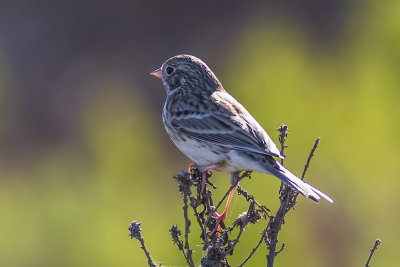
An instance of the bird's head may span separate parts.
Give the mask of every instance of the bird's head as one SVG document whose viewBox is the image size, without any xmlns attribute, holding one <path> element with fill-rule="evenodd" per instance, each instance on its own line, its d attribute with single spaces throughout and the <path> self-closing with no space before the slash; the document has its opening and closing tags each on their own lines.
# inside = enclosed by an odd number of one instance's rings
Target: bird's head
<svg viewBox="0 0 400 267">
<path fill-rule="evenodd" d="M 161 67 L 150 74 L 158 78 L 162 79 L 167 91 L 167 94 L 179 88 L 185 90 L 200 94 L 209 93 L 222 89 L 222 85 L 221 84 L 215 75 L 205 63 L 196 57 L 189 55 L 178 55 L 167 60 Z"/>
</svg>

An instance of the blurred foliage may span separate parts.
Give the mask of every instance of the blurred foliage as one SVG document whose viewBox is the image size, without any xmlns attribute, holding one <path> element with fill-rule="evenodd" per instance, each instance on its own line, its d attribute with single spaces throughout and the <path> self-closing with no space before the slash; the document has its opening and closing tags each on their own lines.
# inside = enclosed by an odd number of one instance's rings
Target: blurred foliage
<svg viewBox="0 0 400 267">
<path fill-rule="evenodd" d="M 306 180 L 331 196 L 335 204 L 322 203 L 318 205 L 303 199 L 288 216 L 279 240 L 286 242 L 286 248 L 276 259 L 278 266 L 357 266 L 364 263 L 376 237 L 383 241 L 371 262 L 377 266 L 396 266 L 400 259 L 396 244 L 400 231 L 397 222 L 400 218 L 397 204 L 400 200 L 397 194 L 399 183 L 400 112 L 398 105 L 400 98 L 400 3 L 395 1 L 380 2 L 370 1 L 357 4 L 358 10 L 345 20 L 343 39 L 324 42 L 315 41 L 290 17 L 271 17 L 267 19 L 256 16 L 237 29 L 218 68 L 211 66 L 227 90 L 246 107 L 277 142 L 277 129 L 282 122 L 290 126 L 286 165 L 295 173 L 300 174 L 315 138 L 321 136 L 321 143 L 311 164 Z M 155 260 L 167 265 L 184 265 L 185 261 L 172 243 L 168 229 L 175 223 L 183 230 L 182 203 L 172 176 L 189 164 L 171 145 L 162 129 L 160 116 L 143 96 L 142 91 L 155 90 L 150 93 L 159 96 L 162 85 L 155 79 L 153 88 L 142 88 L 112 73 L 103 72 L 80 84 L 83 95 L 77 108 L 79 125 L 74 140 L 54 147 L 35 147 L 34 151 L 20 159 L 9 158 L 8 153 L 2 153 L 0 188 L 0 266 L 144 266 L 147 262 L 136 240 L 129 239 L 127 227 L 132 220 L 141 221 L 146 244 Z M 254 174 L 252 180 L 241 182 L 242 186 L 271 209 L 277 209 L 279 181 L 263 174 Z M 248 228 L 231 262 L 236 263 L 245 257 L 258 241 L 263 226 L 262 222 Z M 5 75 L 10 72 L 4 62 L 0 62 L 0 104 L 9 105 L 4 88 L 12 84 Z M 201 258 L 200 234 L 193 220 L 191 237 L 196 262 Z M 213 181 L 219 187 L 215 194 L 222 196 L 228 186 L 228 175 L 214 173 Z M 238 213 L 245 209 L 245 203 L 235 195 L 228 220 L 232 221 Z M 261 247 L 248 265 L 265 264 L 265 253 Z M 4 118 L 0 131 L 2 144 L 7 144 L 5 132 L 12 123 Z M 142 70 L 142 79 L 150 79 L 145 75 L 153 69 Z M 195 54 L 207 62 L 207 55 Z"/>
</svg>

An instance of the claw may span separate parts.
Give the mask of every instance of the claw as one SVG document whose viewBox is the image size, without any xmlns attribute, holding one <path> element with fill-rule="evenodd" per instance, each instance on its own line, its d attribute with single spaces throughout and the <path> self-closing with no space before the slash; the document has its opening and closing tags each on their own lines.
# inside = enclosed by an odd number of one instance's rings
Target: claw
<svg viewBox="0 0 400 267">
<path fill-rule="evenodd" d="M 203 192 L 206 186 L 206 183 L 208 170 L 212 169 L 217 165 L 213 165 L 199 166 L 195 163 L 193 163 L 189 165 L 188 172 L 190 173 L 193 168 L 197 168 L 202 174 L 202 179 L 200 195 L 202 195 Z"/>
</svg>

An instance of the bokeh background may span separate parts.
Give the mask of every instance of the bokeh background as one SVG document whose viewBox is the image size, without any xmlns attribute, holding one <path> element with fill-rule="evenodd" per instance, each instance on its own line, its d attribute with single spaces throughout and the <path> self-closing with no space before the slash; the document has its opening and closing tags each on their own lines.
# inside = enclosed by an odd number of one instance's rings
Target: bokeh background
<svg viewBox="0 0 400 267">
<path fill-rule="evenodd" d="M 1 1 L 0 22 L 0 266 L 146 266 L 146 259 L 136 240 L 129 239 L 127 227 L 132 220 L 141 221 L 145 240 L 153 258 L 167 266 L 184 266 L 185 261 L 172 241 L 168 230 L 174 223 L 183 229 L 182 203 L 173 176 L 190 163 L 174 146 L 164 131 L 161 119 L 165 90 L 159 80 L 149 76 L 149 72 L 157 68 L 168 58 L 177 54 L 188 53 L 200 57 L 213 69 L 227 90 L 251 112 L 277 142 L 277 129 L 283 122 L 290 127 L 286 166 L 299 175 L 315 139 L 320 136 L 322 140 L 305 179 L 334 198 L 335 204 L 317 204 L 302 198 L 288 217 L 278 240 L 286 242 L 286 248 L 277 258 L 277 266 L 359 266 L 364 264 L 376 237 L 384 241 L 372 260 L 375 266 L 398 266 L 400 259 L 398 240 L 400 236 L 399 189 L 400 109 L 400 1 L 392 1 L 297 0 L 285 1 L 176 1 L 27 1 Z M 243 186 L 270 209 L 277 210 L 279 181 L 265 174 L 254 174 L 252 180 L 242 182 Z M 257 242 L 265 223 L 248 227 L 230 262 L 236 266 Z M 212 180 L 219 188 L 213 193 L 219 197 L 228 189 L 229 176 L 215 173 Z M 193 223 L 191 239 L 196 263 L 202 256 L 199 232 Z M 235 196 L 228 223 L 247 207 L 241 198 Z M 261 247 L 248 266 L 265 265 L 266 247 Z"/>
</svg>

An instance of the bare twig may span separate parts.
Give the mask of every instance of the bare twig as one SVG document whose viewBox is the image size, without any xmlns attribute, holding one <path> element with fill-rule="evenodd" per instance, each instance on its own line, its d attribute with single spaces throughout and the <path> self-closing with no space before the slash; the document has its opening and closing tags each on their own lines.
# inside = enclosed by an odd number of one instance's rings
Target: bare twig
<svg viewBox="0 0 400 267">
<path fill-rule="evenodd" d="M 193 206 L 194 205 L 191 205 L 193 209 L 194 213 L 194 214 L 199 225 L 200 229 L 202 229 L 203 225 L 201 220 L 200 215 L 197 210 L 197 207 Z"/>
<path fill-rule="evenodd" d="M 276 254 L 279 254 L 282 250 L 283 252 L 283 250 L 285 247 L 285 242 L 283 242 L 281 247 L 279 251 L 276 252 Z"/>
<path fill-rule="evenodd" d="M 233 250 L 237 243 L 238 243 L 244 229 L 247 226 L 249 218 L 250 213 L 254 210 L 254 202 L 250 202 L 249 208 L 243 221 L 240 226 L 240 230 L 238 235 L 236 239 L 234 241 L 230 249 L 230 252 L 233 252 Z"/>
<path fill-rule="evenodd" d="M 238 194 L 243 196 L 248 202 L 250 201 L 254 202 L 254 204 L 260 208 L 263 212 L 266 217 L 271 218 L 271 217 L 268 212 L 270 212 L 270 210 L 265 206 L 260 204 L 255 200 L 253 195 L 251 195 L 246 191 L 239 185 L 237 185 L 237 190 Z"/>
<path fill-rule="evenodd" d="M 268 247 L 269 253 L 267 256 L 267 266 L 272 267 L 274 263 L 275 256 L 277 255 L 276 248 L 278 241 L 278 234 L 281 228 L 281 226 L 284 222 L 284 217 L 287 212 L 289 204 L 296 201 L 289 201 L 293 199 L 293 195 L 297 192 L 286 185 L 283 189 L 282 182 L 280 192 L 280 206 L 277 212 L 276 216 L 271 219 L 271 223 L 269 225 L 268 236 Z M 283 155 L 285 147 L 286 149 L 285 143 L 288 132 L 288 128 L 286 125 L 282 124 L 278 130 L 280 132 L 279 139 L 281 146 L 281 155 Z M 283 166 L 283 160 L 281 160 L 282 164 Z"/>
<path fill-rule="evenodd" d="M 285 215 L 293 208 L 296 203 L 298 192 L 290 187 L 286 185 L 283 189 L 280 190 L 280 206 L 277 212 L 276 216 L 271 219 L 271 224 L 269 225 L 268 238 L 268 245 L 269 253 L 267 256 L 267 266 L 272 267 L 274 263 L 275 256 L 284 249 L 284 243 L 279 251 L 276 251 L 276 247 L 278 242 L 278 234 L 284 221 Z M 284 150 L 287 146 L 283 143 L 286 141 L 285 137 L 287 137 L 288 131 L 287 126 L 282 124 L 278 131 L 280 131 L 279 139 L 281 146 L 281 154 L 283 155 Z M 310 162 L 319 143 L 320 138 L 317 138 L 311 151 L 308 157 L 301 179 L 303 180 L 306 172 L 309 166 Z M 281 160 L 282 164 L 283 166 L 283 160 Z"/>
<path fill-rule="evenodd" d="M 318 137 L 315 141 L 313 146 L 311 150 L 305 165 L 304 168 L 301 178 L 301 180 L 304 180 L 305 175 L 308 169 L 311 159 L 314 155 L 314 153 L 318 145 L 319 145 L 320 137 Z M 292 201 L 289 202 L 289 206 L 287 207 L 287 211 L 291 210 L 294 206 L 296 204 L 296 200 L 299 193 L 296 190 L 296 194 L 292 196 Z"/>
<path fill-rule="evenodd" d="M 148 260 L 148 263 L 150 267 L 156 267 L 151 258 L 150 254 L 147 249 L 145 245 L 144 240 L 141 235 L 141 233 L 142 229 L 140 228 L 141 224 L 140 222 L 133 221 L 130 225 L 128 229 L 130 233 L 129 232 L 129 236 L 132 238 L 130 239 L 135 238 L 139 240 L 141 244 L 141 247 L 145 254 Z"/>
<path fill-rule="evenodd" d="M 287 137 L 289 130 L 287 125 L 283 124 L 281 124 L 281 126 L 276 130 L 280 132 L 279 136 L 279 140 L 281 147 L 280 153 L 282 157 L 285 157 L 284 153 L 284 149 L 287 148 L 287 145 L 283 144 L 288 140 L 284 139 Z M 279 193 L 280 191 L 280 194 L 283 189 L 284 183 L 285 182 L 281 181 L 281 182 Z M 284 164 L 284 158 L 281 158 L 281 163 L 283 167 Z"/>
<path fill-rule="evenodd" d="M 186 249 L 186 254 L 179 238 L 180 232 L 175 225 L 170 229 L 174 242 L 178 244 L 179 249 L 183 252 L 185 258 L 190 267 L 194 265 L 192 258 L 192 251 L 189 245 L 189 238 L 190 228 L 191 222 L 188 217 L 188 198 L 192 195 L 190 187 L 194 184 L 191 179 L 189 174 L 183 171 L 181 173 L 174 177 L 179 183 L 179 190 L 183 198 L 184 205 L 183 207 L 185 223 L 185 244 L 184 249 Z M 176 232 L 172 231 L 176 229 Z"/>
<path fill-rule="evenodd" d="M 278 242 L 278 234 L 281 228 L 281 226 L 284 222 L 284 218 L 286 214 L 288 205 L 289 203 L 290 195 L 294 193 L 295 193 L 295 191 L 287 186 L 286 186 L 283 191 L 281 195 L 282 197 L 280 206 L 276 215 L 272 220 L 269 231 L 269 238 L 270 242 L 268 247 L 269 253 L 267 256 L 267 265 L 268 267 L 272 267 L 274 263 L 275 256 L 277 255 L 276 248 L 276 246 Z"/>
<path fill-rule="evenodd" d="M 306 163 L 301 177 L 301 180 L 303 180 L 305 176 L 305 174 L 309 166 L 309 164 L 311 160 L 311 159 L 314 155 L 314 153 L 319 143 L 320 139 L 320 137 L 318 137 L 315 141 L 313 148 L 312 148 Z"/>
<path fill-rule="evenodd" d="M 184 196 L 184 204 L 183 211 L 184 209 L 185 227 L 185 248 L 187 252 L 186 258 L 189 265 L 190 266 L 194 266 L 193 260 L 192 257 L 192 251 L 189 246 L 189 243 L 188 236 L 190 232 L 190 228 L 191 222 L 188 217 L 188 197 L 185 193 Z"/>
<path fill-rule="evenodd" d="M 287 125 L 283 124 L 281 124 L 281 126 L 276 130 L 280 132 L 279 137 L 279 141 L 281 145 L 281 148 L 280 153 L 282 157 L 285 157 L 284 153 L 284 149 L 288 147 L 288 146 L 284 144 L 287 140 L 285 139 L 288 135 L 289 130 Z M 281 163 L 283 166 L 284 159 L 281 159 Z"/>
<path fill-rule="evenodd" d="M 186 261 L 188 261 L 187 258 L 184 248 L 183 241 L 180 240 L 181 232 L 178 228 L 177 225 L 173 225 L 169 231 L 170 231 L 174 244 L 176 244 L 177 245 L 179 249 L 182 253 Z"/>
<path fill-rule="evenodd" d="M 255 247 L 254 247 L 250 253 L 246 258 L 238 267 L 240 267 L 244 265 L 252 256 L 256 251 L 262 242 L 265 238 L 267 234 L 267 231 L 269 227 L 268 228 L 269 223 L 266 228 L 264 230 L 261 235 L 261 237 L 259 241 Z"/>
<path fill-rule="evenodd" d="M 369 264 L 372 257 L 375 251 L 381 243 L 381 242 L 380 238 L 377 238 L 375 242 L 374 247 L 370 250 L 370 254 L 366 263 L 366 267 L 369 267 Z"/>
</svg>

